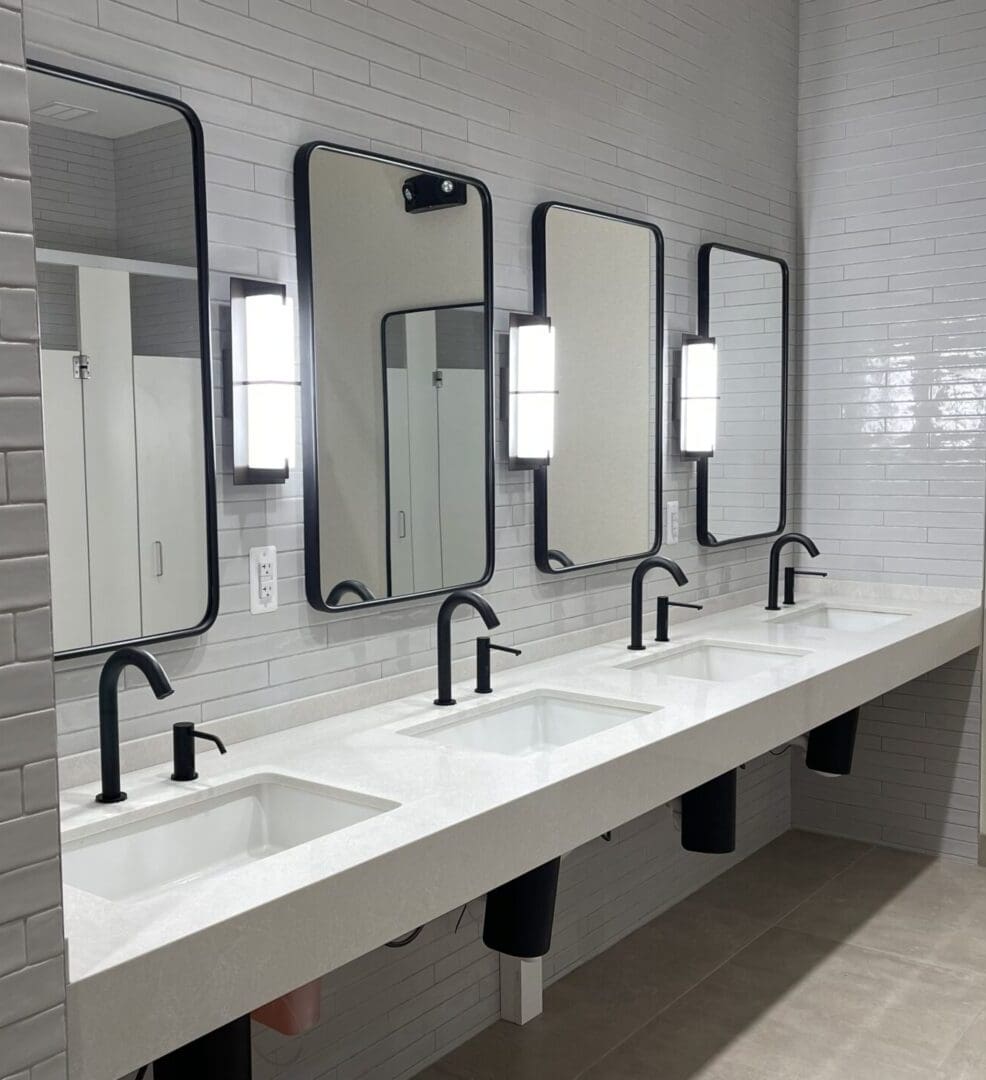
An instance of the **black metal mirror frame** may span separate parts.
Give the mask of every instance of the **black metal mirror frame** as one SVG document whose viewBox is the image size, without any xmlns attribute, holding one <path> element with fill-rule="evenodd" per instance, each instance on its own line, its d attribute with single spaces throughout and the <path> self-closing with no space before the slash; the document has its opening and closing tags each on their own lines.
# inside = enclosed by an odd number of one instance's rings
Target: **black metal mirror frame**
<svg viewBox="0 0 986 1080">
<path fill-rule="evenodd" d="M 199 333 L 202 384 L 207 580 L 206 609 L 200 622 L 194 626 L 164 633 L 108 642 L 54 653 L 54 660 L 67 660 L 114 650 L 124 646 L 153 644 L 199 635 L 208 630 L 215 621 L 219 608 L 220 592 L 218 558 L 216 479 L 213 421 L 212 369 L 209 294 L 209 278 L 204 142 L 201 124 L 195 112 L 182 101 L 155 93 L 28 58 L 25 64 L 28 70 L 119 93 L 172 109 L 185 121 L 189 129 L 193 168 Z"/>
<path fill-rule="evenodd" d="M 785 529 L 787 515 L 787 503 L 788 383 L 789 357 L 790 349 L 789 270 L 787 262 L 782 258 L 718 242 L 703 244 L 699 251 L 698 268 L 698 334 L 704 337 L 709 337 L 711 255 L 714 250 L 726 251 L 778 264 L 782 277 L 782 313 L 780 492 L 779 520 L 776 528 L 769 531 L 719 540 L 709 531 L 708 514 L 709 490 L 709 457 L 698 458 L 696 465 L 697 505 L 697 538 L 700 545 L 708 547 L 718 547 L 764 539 L 777 535 Z"/>
<path fill-rule="evenodd" d="M 655 502 L 654 541 L 650 549 L 603 560 L 574 563 L 565 552 L 549 546 L 548 465 L 533 469 L 535 562 L 539 571 L 546 574 L 561 575 L 587 569 L 605 567 L 632 560 L 638 561 L 659 551 L 662 541 L 663 402 L 664 280 L 664 237 L 659 227 L 649 222 L 617 214 L 551 200 L 536 207 L 532 223 L 534 315 L 547 316 L 547 255 L 546 246 L 547 218 L 553 208 L 633 225 L 649 230 L 655 238 L 656 299 L 654 355 L 655 415 L 655 460 L 653 481 Z"/>
<path fill-rule="evenodd" d="M 493 308 L 492 201 L 486 185 L 479 180 L 437 167 L 322 141 L 313 141 L 302 146 L 296 153 L 294 164 L 294 184 L 301 360 L 303 455 L 304 556 L 306 597 L 311 608 L 328 613 L 351 613 L 373 607 L 443 595 L 457 590 L 480 587 L 491 579 L 494 567 L 495 544 L 493 442 L 492 416 Z M 443 588 L 365 600 L 358 604 L 330 604 L 322 594 L 321 570 L 317 441 L 318 425 L 315 361 L 311 227 L 310 165 L 313 154 L 321 149 L 411 170 L 416 173 L 434 173 L 471 186 L 479 195 L 483 215 L 484 337 L 485 376 L 485 474 L 486 550 L 484 571 L 480 579 Z"/>
</svg>

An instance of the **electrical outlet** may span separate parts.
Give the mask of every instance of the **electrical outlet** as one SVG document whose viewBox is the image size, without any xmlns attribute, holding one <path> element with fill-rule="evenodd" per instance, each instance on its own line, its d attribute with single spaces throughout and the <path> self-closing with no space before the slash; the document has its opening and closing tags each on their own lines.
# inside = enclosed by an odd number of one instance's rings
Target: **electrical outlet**
<svg viewBox="0 0 986 1080">
<path fill-rule="evenodd" d="M 673 545 L 679 542 L 680 517 L 679 504 L 677 500 L 667 501 L 667 520 L 666 539 L 668 544 Z"/>
<path fill-rule="evenodd" d="M 249 550 L 250 574 L 250 611 L 254 614 L 276 610 L 278 606 L 277 575 L 277 552 L 274 546 L 255 547 Z"/>
</svg>

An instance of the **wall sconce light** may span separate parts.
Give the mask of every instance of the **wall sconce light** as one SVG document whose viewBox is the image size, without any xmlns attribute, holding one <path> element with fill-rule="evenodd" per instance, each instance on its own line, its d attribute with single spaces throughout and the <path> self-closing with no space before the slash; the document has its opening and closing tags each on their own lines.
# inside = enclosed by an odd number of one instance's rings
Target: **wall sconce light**
<svg viewBox="0 0 986 1080">
<path fill-rule="evenodd" d="M 231 361 L 227 374 L 232 392 L 234 484 L 265 484 L 285 482 L 295 462 L 296 421 L 295 336 L 294 304 L 284 285 L 231 277 Z"/>
<path fill-rule="evenodd" d="M 715 338 L 685 335 L 682 343 L 680 389 L 680 451 L 683 456 L 691 458 L 708 458 L 714 454 L 716 442 L 718 396 L 718 358 Z"/>
<path fill-rule="evenodd" d="M 549 464 L 554 448 L 554 418 L 556 397 L 554 332 L 550 319 L 544 316 L 510 313 L 508 377 L 507 382 L 508 414 L 508 466 L 512 470 L 543 468 Z"/>
</svg>

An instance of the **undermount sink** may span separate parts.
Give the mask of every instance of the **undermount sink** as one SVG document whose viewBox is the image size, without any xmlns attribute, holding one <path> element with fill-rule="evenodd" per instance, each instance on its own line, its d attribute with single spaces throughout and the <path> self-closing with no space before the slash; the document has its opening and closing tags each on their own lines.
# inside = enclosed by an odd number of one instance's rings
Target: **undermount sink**
<svg viewBox="0 0 986 1080">
<path fill-rule="evenodd" d="M 910 613 L 890 610 L 875 610 L 835 606 L 827 604 L 818 604 L 775 617 L 772 621 L 786 625 L 820 628 L 853 633 L 873 631 L 893 624 L 909 617 Z"/>
<path fill-rule="evenodd" d="M 561 747 L 659 710 L 655 707 L 616 704 L 587 697 L 551 691 L 533 691 L 497 705 L 473 710 L 458 717 L 437 720 L 412 728 L 402 730 L 401 734 L 427 739 L 451 748 L 495 753 L 513 756 L 524 756 Z"/>
<path fill-rule="evenodd" d="M 716 682 L 728 682 L 747 678 L 794 661 L 809 653 L 801 650 L 781 649 L 721 641 L 698 641 L 676 649 L 664 652 L 620 665 L 626 669 L 646 669 L 649 674 Z"/>
<path fill-rule="evenodd" d="M 396 803 L 276 775 L 264 775 L 226 785 L 169 810 L 164 810 L 65 844 L 62 852 L 63 881 L 68 885 L 112 901 L 138 899 L 203 878 L 216 876 L 348 827 L 398 807 Z"/>
</svg>

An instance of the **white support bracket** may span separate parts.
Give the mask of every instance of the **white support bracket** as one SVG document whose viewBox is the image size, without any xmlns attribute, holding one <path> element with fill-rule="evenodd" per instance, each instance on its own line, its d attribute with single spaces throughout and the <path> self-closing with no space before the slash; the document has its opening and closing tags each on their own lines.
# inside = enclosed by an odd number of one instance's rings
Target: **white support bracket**
<svg viewBox="0 0 986 1080">
<path fill-rule="evenodd" d="M 522 1026 L 541 1014 L 543 1010 L 543 979 L 541 958 L 523 959 L 500 953 L 500 997 L 501 1019 Z"/>
</svg>

